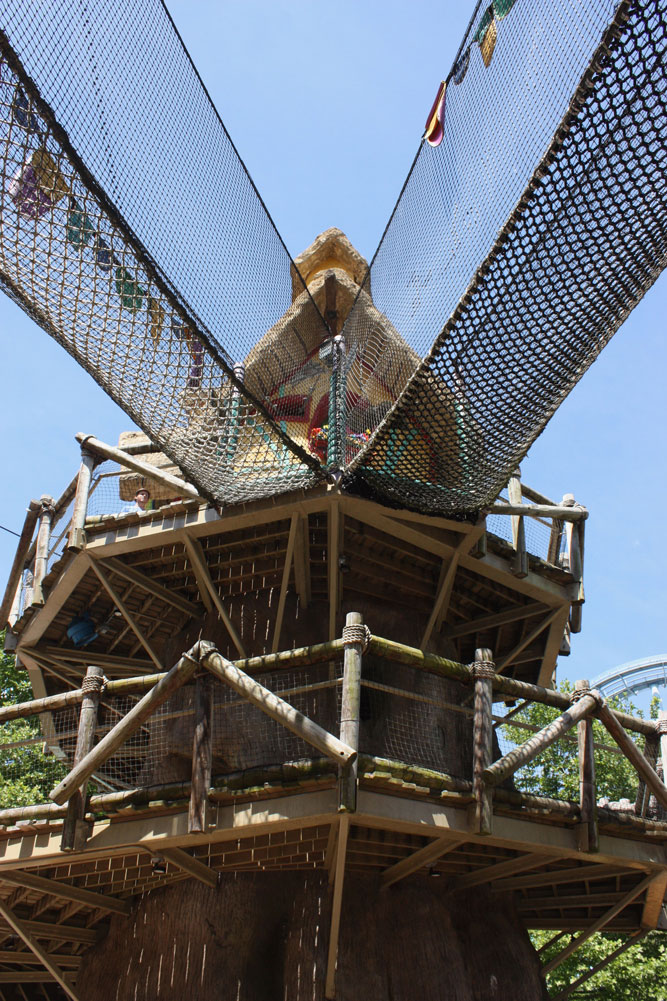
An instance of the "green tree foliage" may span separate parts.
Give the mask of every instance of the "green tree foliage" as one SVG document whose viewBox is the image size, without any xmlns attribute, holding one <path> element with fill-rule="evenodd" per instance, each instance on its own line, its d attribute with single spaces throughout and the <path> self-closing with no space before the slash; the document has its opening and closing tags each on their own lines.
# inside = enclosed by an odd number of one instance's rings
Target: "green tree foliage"
<svg viewBox="0 0 667 1001">
<path fill-rule="evenodd" d="M 623 953 L 606 968 L 584 983 L 570 995 L 570 1001 L 667 1001 L 667 934 L 655 931 Z M 517 789 L 560 799 L 578 800 L 578 760 L 576 742 L 561 738 L 530 764 L 524 767 L 515 778 Z M 623 798 L 635 799 L 638 780 L 633 768 L 625 758 L 614 750 L 613 740 L 599 722 L 594 721 L 594 736 L 597 746 L 595 754 L 598 796 L 616 800 Z M 549 993 L 554 998 L 627 940 L 626 936 L 597 934 L 546 977 Z M 559 715 L 559 711 L 534 702 L 514 717 L 515 721 L 542 728 Z M 507 725 L 501 729 L 502 750 L 506 750 L 505 740 L 519 745 L 531 736 L 531 732 L 518 726 Z M 573 937 L 568 934 L 542 953 L 541 959 L 545 962 L 557 955 Z M 536 949 L 544 946 L 555 934 L 550 931 L 536 931 L 530 934 Z M 611 701 L 615 708 L 641 716 L 627 698 Z M 651 717 L 657 717 L 658 702 L 653 700 L 650 711 Z M 572 692 L 572 686 L 565 681 L 560 690 L 568 694 Z"/>
<path fill-rule="evenodd" d="M 0 724 L 0 808 L 22 806 L 48 802 L 48 793 L 66 773 L 66 767 L 51 755 L 44 753 L 44 738 L 38 716 Z M 4 650 L 4 634 L 0 632 L 0 704 L 9 705 L 33 699 L 33 694 L 27 672 L 16 667 L 15 658 Z"/>
</svg>

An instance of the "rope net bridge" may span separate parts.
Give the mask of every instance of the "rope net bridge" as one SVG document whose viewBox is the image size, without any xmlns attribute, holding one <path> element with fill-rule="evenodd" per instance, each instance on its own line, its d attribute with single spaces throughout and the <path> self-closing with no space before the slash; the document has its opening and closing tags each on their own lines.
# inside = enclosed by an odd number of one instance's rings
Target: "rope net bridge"
<svg viewBox="0 0 667 1001">
<path fill-rule="evenodd" d="M 490 502 L 570 390 L 663 269 L 667 260 L 666 84 L 667 0 L 501 1 L 478 5 L 453 67 L 438 95 L 428 129 L 369 270 L 349 291 L 353 302 L 346 319 L 337 312 L 324 283 L 306 283 L 286 250 L 168 15 L 158 0 L 92 0 L 83 7 L 61 0 L 29 10 L 14 0 L 3 0 L 0 11 L 0 281 L 6 292 L 63 345 L 208 498 L 229 504 L 311 485 L 336 471 L 378 495 L 424 511 L 471 512 Z M 317 396 L 325 405 L 314 415 L 309 403 Z"/>
</svg>

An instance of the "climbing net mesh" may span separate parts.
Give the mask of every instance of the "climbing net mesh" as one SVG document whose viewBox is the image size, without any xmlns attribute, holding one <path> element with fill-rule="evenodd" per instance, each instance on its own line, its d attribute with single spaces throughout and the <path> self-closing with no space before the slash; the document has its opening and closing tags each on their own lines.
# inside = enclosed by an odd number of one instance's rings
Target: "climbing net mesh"
<svg viewBox="0 0 667 1001">
<path fill-rule="evenodd" d="M 306 289 L 184 49 L 166 9 L 158 0 L 93 0 L 32 5 L 3 0 L 0 6 L 0 280 L 6 291 L 76 358 L 200 489 L 218 502 L 251 499 L 314 483 L 334 466 L 379 496 L 428 511 L 474 511 L 495 496 L 546 422 L 667 263 L 666 84 L 667 0 L 500 0 L 478 5 L 416 159 L 339 339 L 332 339 L 323 284 Z"/>
</svg>

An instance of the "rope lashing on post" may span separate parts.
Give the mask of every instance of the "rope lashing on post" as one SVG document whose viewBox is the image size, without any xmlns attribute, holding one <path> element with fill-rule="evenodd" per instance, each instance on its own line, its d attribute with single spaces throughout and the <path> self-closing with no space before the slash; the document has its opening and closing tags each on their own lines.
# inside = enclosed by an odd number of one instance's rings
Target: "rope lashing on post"
<svg viewBox="0 0 667 1001">
<path fill-rule="evenodd" d="M 597 689 L 582 686 L 582 687 L 574 689 L 570 696 L 570 701 L 573 705 L 578 702 L 583 698 L 590 695 L 600 707 L 605 704 L 605 699 L 601 692 Z"/>
<path fill-rule="evenodd" d="M 84 697 L 97 694 L 101 694 L 106 686 L 107 680 L 106 676 L 86 675 L 83 679 L 81 686 L 81 690 Z"/>
<path fill-rule="evenodd" d="M 496 674 L 495 665 L 493 661 L 490 660 L 474 661 L 470 666 L 471 671 L 474 679 L 493 679 Z"/>
<path fill-rule="evenodd" d="M 365 653 L 369 646 L 372 635 L 371 631 L 367 625 L 363 624 L 352 624 L 343 626 L 342 634 L 342 638 L 344 646 L 350 646 L 359 644 L 362 648 L 362 653 Z"/>
</svg>

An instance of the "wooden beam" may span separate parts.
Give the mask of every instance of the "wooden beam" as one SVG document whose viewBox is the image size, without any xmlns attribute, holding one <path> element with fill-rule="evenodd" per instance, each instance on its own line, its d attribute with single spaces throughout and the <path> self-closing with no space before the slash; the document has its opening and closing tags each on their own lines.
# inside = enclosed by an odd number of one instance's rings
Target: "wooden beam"
<svg viewBox="0 0 667 1001">
<path fill-rule="evenodd" d="M 344 814 L 340 816 L 336 855 L 335 874 L 333 888 L 332 908 L 327 963 L 325 985 L 325 997 L 330 1001 L 335 998 L 335 981 L 342 902 L 343 887 L 350 820 L 348 815 Z"/>
<path fill-rule="evenodd" d="M 69 980 L 61 969 L 51 958 L 46 950 L 38 943 L 29 930 L 29 923 L 20 920 L 4 902 L 0 899 L 0 915 L 25 944 L 36 956 L 51 976 L 62 988 L 73 1001 L 84 1001 L 75 991 Z"/>
<path fill-rule="evenodd" d="M 108 571 L 133 583 L 146 592 L 191 617 L 196 617 L 202 614 L 202 609 L 195 604 L 173 590 L 168 589 L 133 567 L 127 565 L 117 558 L 106 558 L 96 557 L 98 564 L 102 566 Z"/>
<path fill-rule="evenodd" d="M 184 654 L 169 672 L 136 703 L 129 711 L 69 773 L 50 794 L 50 798 L 61 805 L 71 796 L 73 791 L 83 785 L 125 741 L 128 737 L 138 729 L 152 713 L 192 676 L 199 666 L 198 656 L 199 648 L 197 644 L 191 652 Z"/>
<path fill-rule="evenodd" d="M 386 889 L 394 883 L 431 864 L 453 851 L 466 842 L 462 839 L 436 838 L 410 856 L 401 860 L 385 870 L 381 878 L 381 889 Z"/>
<path fill-rule="evenodd" d="M 330 823 L 325 860 L 325 867 L 329 873 L 328 882 L 331 887 L 335 877 L 336 850 L 339 828 L 339 819 L 334 820 Z"/>
<path fill-rule="evenodd" d="M 278 651 L 288 588 L 299 524 L 299 513 L 294 513 L 291 519 L 281 585 L 279 599 L 277 608 L 271 652 L 274 653 Z"/>
<path fill-rule="evenodd" d="M 441 578 L 432 610 L 420 644 L 420 649 L 425 650 L 430 640 L 437 623 L 446 617 L 458 567 L 459 554 L 455 552 L 447 565 L 443 563 Z"/>
<path fill-rule="evenodd" d="M 556 669 L 558 656 L 562 646 L 564 633 L 567 625 L 570 612 L 570 607 L 566 605 L 560 609 L 560 614 L 556 615 L 551 623 L 546 639 L 545 649 L 537 681 L 539 685 L 546 687 L 552 687 L 554 673 Z"/>
<path fill-rule="evenodd" d="M 341 509 L 346 513 L 390 536 L 399 539 L 427 552 L 438 556 L 442 559 L 450 559 L 456 547 L 443 542 L 424 532 L 407 526 L 400 521 L 387 516 L 386 509 L 374 504 L 370 504 L 348 496 L 340 498 Z M 461 531 L 461 525 L 457 525 L 457 529 Z"/>
<path fill-rule="evenodd" d="M 533 760 L 580 721 L 599 708 L 599 701 L 590 693 L 582 697 L 560 716 L 522 744 L 507 753 L 484 770 L 484 780 L 494 786 L 498 785 L 519 769 Z"/>
<path fill-rule="evenodd" d="M 112 585 L 99 565 L 91 556 L 86 554 L 90 566 L 104 588 L 105 589 L 148 654 L 158 670 L 162 670 L 164 666 L 151 645 L 145 637 L 141 628 L 135 621 L 132 615 L 129 611 L 123 600 Z"/>
<path fill-rule="evenodd" d="M 453 627 L 445 627 L 446 636 L 451 639 L 470 634 L 483 631 L 526 618 L 529 618 L 547 611 L 547 607 L 541 602 L 530 602 L 530 603 L 514 607 L 503 612 L 485 616 L 461 624 Z"/>
<path fill-rule="evenodd" d="M 633 766 L 663 807 L 667 807 L 667 788 L 649 762 L 628 735 L 616 716 L 604 701 L 599 705 L 597 715 L 600 720 L 611 735 L 623 753 Z"/>
<path fill-rule="evenodd" d="M 30 935 L 35 938 L 91 945 L 99 941 L 108 926 L 92 928 L 76 926 L 62 922 L 55 923 L 51 922 L 27 920 L 21 919 L 24 927 Z"/>
<path fill-rule="evenodd" d="M 642 940 L 648 933 L 649 929 L 641 929 L 629 936 L 629 938 L 615 949 L 606 957 L 584 973 L 576 980 L 572 982 L 562 991 L 558 994 L 552 997 L 551 1001 L 564 1001 L 574 993 L 580 986 L 607 966 L 625 951 Z"/>
<path fill-rule="evenodd" d="M 496 666 L 497 673 L 502 673 L 512 662 L 518 655 L 526 647 L 544 631 L 560 613 L 560 609 L 555 609 L 548 615 L 535 627 L 507 654 L 499 660 Z"/>
<path fill-rule="evenodd" d="M 85 906 L 127 916 L 131 911 L 130 903 L 102 893 L 92 891 L 45 877 L 33 874 L 27 871 L 9 871 L 2 869 L 0 873 L 0 881 L 16 886 L 23 887 L 51 895 L 61 899 L 75 902 Z"/>
<path fill-rule="evenodd" d="M 217 678 L 234 689 L 237 693 L 282 725 L 335 761 L 339 764 L 349 764 L 357 758 L 357 752 L 334 736 L 234 665 L 208 644 L 209 649 L 201 654 L 201 664 Z M 206 647 L 202 640 L 201 647 Z"/>
<path fill-rule="evenodd" d="M 186 850 L 175 848 L 155 849 L 168 861 L 204 884 L 214 888 L 218 886 L 218 873 L 207 865 L 191 855 Z"/>
<path fill-rule="evenodd" d="M 202 598 L 206 594 L 210 597 L 233 642 L 234 646 L 241 657 L 245 658 L 246 654 L 243 644 L 225 608 L 218 591 L 213 583 L 203 549 L 200 542 L 190 536 L 187 532 L 183 532 L 181 538 L 184 543 Z"/>
<path fill-rule="evenodd" d="M 26 983 L 53 983 L 57 982 L 55 976 L 47 970 L 31 971 L 0 971 L 0 984 L 11 984 L 18 985 Z M 61 969 L 61 974 L 64 978 L 64 973 Z M 78 996 L 70 993 L 71 997 Z M 72 986 L 69 991 L 73 990 Z"/>
<path fill-rule="evenodd" d="M 502 892 L 534 888 L 547 885 L 556 885 L 595 881 L 627 875 L 637 871 L 633 869 L 621 868 L 613 865 L 598 864 L 578 866 L 566 869 L 557 869 L 544 873 L 510 879 L 503 879 L 493 887 L 494 891 Z"/>
<path fill-rule="evenodd" d="M 66 667 L 68 661 L 87 666 L 91 659 L 90 651 L 65 648 L 46 644 L 41 646 L 22 648 L 21 653 L 48 658 Z M 137 674 L 152 673 L 155 666 L 149 661 L 97 652 L 94 659 L 97 665 L 112 670 L 133 671 Z"/>
<path fill-rule="evenodd" d="M 80 445 L 104 458 L 109 459 L 160 483 L 168 488 L 173 489 L 176 496 L 203 500 L 197 490 L 190 484 L 158 467 L 145 462 L 116 447 L 108 445 L 91 435 L 77 433 L 75 436 Z"/>
<path fill-rule="evenodd" d="M 663 872 L 655 876 L 652 882 L 647 889 L 641 920 L 641 927 L 647 929 L 656 929 L 662 910 L 667 890 L 667 873 Z"/>
<path fill-rule="evenodd" d="M 553 857 L 546 854 L 537 853 L 535 854 L 524 854 L 490 866 L 480 868 L 459 877 L 453 882 L 451 887 L 452 891 L 492 882 L 510 875 L 549 864 Z"/>
<path fill-rule="evenodd" d="M 0 949 L 0 963 L 7 964 L 22 964 L 28 966 L 41 965 L 41 960 L 31 952 L 18 951 L 6 949 L 7 950 Z M 61 966 L 68 966 L 79 967 L 83 956 L 71 954 L 61 953 L 59 954 L 50 954 L 51 960 Z"/>
<path fill-rule="evenodd" d="M 301 609 L 306 610 L 311 600 L 310 551 L 308 525 L 308 516 L 298 513 L 299 522 L 294 551 L 294 565 L 295 585 Z"/>
<path fill-rule="evenodd" d="M 556 505 L 543 505 L 533 504 L 527 505 L 514 503 L 496 502 L 487 509 L 488 514 L 508 514 L 514 516 L 527 516 L 542 519 L 552 518 L 572 522 L 586 520 L 590 514 L 584 506 L 568 507 Z"/>
<path fill-rule="evenodd" d="M 651 875 L 644 878 L 632 889 L 625 893 L 621 899 L 610 908 L 599 918 L 595 921 L 580 935 L 574 939 L 555 957 L 543 966 L 543 975 L 547 974 L 559 966 L 594 934 L 606 926 L 643 892 L 646 890 L 655 877 Z"/>
</svg>

